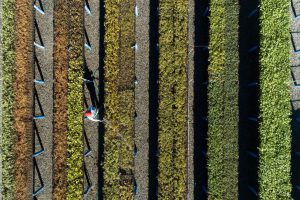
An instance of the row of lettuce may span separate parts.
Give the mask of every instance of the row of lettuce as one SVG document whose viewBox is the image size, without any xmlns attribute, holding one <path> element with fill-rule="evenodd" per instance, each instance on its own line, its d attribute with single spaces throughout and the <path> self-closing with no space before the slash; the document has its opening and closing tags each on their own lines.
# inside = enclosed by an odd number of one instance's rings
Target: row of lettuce
<svg viewBox="0 0 300 200">
<path fill-rule="evenodd" d="M 259 199 L 291 199 L 291 182 L 290 171 L 291 159 L 290 94 L 289 80 L 290 76 L 289 53 L 290 49 L 289 36 L 289 1 L 278 1 L 262 0 L 260 4 L 260 50 L 259 54 L 260 72 L 260 90 L 259 107 L 260 111 L 259 122 L 259 136 L 260 134 L 258 179 L 259 187 Z M 239 55 L 238 51 L 239 5 L 238 0 L 211 0 L 210 5 L 210 22 L 209 65 L 208 72 L 209 76 L 208 97 L 208 193 L 209 199 L 238 199 L 238 170 L 239 152 L 238 139 L 239 133 L 238 128 L 239 120 L 238 103 L 239 87 L 238 83 Z"/>
<path fill-rule="evenodd" d="M 159 172 L 158 177 L 158 199 L 186 199 L 186 191 L 187 173 L 186 156 L 187 116 L 187 58 L 188 52 L 187 48 L 188 40 L 188 1 L 184 0 L 161 0 L 159 3 L 160 18 L 159 25 L 159 93 L 158 122 L 159 126 L 158 139 L 158 168 Z"/>
<path fill-rule="evenodd" d="M 105 44 L 105 63 L 104 67 L 105 87 L 104 106 L 105 110 L 104 159 L 103 169 L 104 171 L 104 186 L 103 190 L 105 199 L 134 199 L 134 179 L 133 175 L 134 169 L 134 156 L 133 158 L 134 145 L 134 76 L 135 78 L 134 69 L 135 56 L 133 47 L 135 39 L 135 18 L 134 14 L 135 0 L 129 0 L 119 1 L 117 0 L 107 0 L 105 3 L 106 12 L 105 17 L 105 36 L 104 40 Z"/>
</svg>

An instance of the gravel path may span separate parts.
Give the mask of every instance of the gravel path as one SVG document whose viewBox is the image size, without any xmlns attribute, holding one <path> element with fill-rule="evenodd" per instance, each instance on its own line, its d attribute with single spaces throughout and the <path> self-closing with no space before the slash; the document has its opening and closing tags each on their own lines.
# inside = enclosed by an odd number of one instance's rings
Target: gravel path
<svg viewBox="0 0 300 200">
<path fill-rule="evenodd" d="M 188 134 L 187 138 L 188 142 L 187 157 L 188 155 L 187 162 L 187 190 L 188 188 L 187 195 L 187 199 L 190 200 L 194 199 L 194 114 L 193 110 L 194 104 L 194 53 L 194 34 L 195 30 L 194 23 L 195 9 L 194 11 L 195 5 L 195 1 L 193 0 L 189 0 L 189 20 L 188 25 L 189 29 L 188 34 L 188 67 L 187 65 L 188 81 Z"/>
<path fill-rule="evenodd" d="M 99 1 L 94 1 L 90 0 L 88 1 L 91 12 L 90 16 L 85 10 L 85 26 L 87 35 L 91 46 L 91 50 L 85 48 L 86 69 L 86 73 L 85 78 L 88 79 L 91 72 L 93 72 L 99 68 Z M 92 153 L 85 157 L 85 162 L 87 171 L 90 181 L 92 188 L 88 194 L 86 195 L 86 199 L 95 200 L 97 195 L 98 187 L 98 147 L 99 143 L 98 132 L 98 123 L 87 120 L 85 120 L 84 125 L 84 129 L 86 134 L 87 140 L 85 143 L 85 151 L 88 150 L 88 143 Z M 86 101 L 85 108 L 89 106 L 94 106 L 99 107 L 97 100 L 94 98 L 99 95 L 97 88 L 99 88 L 99 81 L 96 80 L 94 85 L 89 83 L 84 85 L 84 92 Z M 85 177 L 85 191 L 87 191 L 88 187 L 87 179 Z M 87 42 L 87 40 L 84 41 Z"/>
<path fill-rule="evenodd" d="M 149 126 L 148 122 L 149 118 L 149 93 L 148 95 L 149 87 L 149 4 L 149 0 L 137 0 L 136 4 L 138 8 L 138 15 L 136 18 L 136 42 L 139 48 L 135 55 L 135 70 L 136 76 L 138 83 L 135 88 L 135 107 L 136 111 L 135 130 L 135 142 L 138 153 L 135 157 L 135 176 L 137 187 L 137 193 L 135 199 L 139 200 L 143 200 L 148 199 L 148 188 L 149 178 L 148 174 L 149 170 L 149 162 L 148 158 L 149 154 L 149 145 L 148 141 L 149 133 Z"/>
<path fill-rule="evenodd" d="M 38 99 L 40 102 L 46 119 L 36 120 L 37 130 L 42 142 L 42 144 L 45 150 L 42 154 L 36 157 L 37 164 L 41 173 L 45 188 L 46 189 L 37 196 L 39 200 L 47 200 L 52 199 L 52 145 L 53 141 L 52 132 L 53 128 L 52 124 L 53 110 L 53 43 L 53 1 L 42 1 L 45 14 L 43 15 L 35 10 L 35 18 L 37 22 L 45 49 L 35 48 L 36 55 L 40 68 L 40 70 L 45 82 L 43 85 L 39 84 L 35 84 L 38 97 L 39 99 L 35 98 L 35 114 L 38 115 L 42 114 L 38 105 Z M 42 79 L 37 64 L 35 64 L 35 79 Z M 39 181 L 38 176 L 36 176 L 35 181 L 36 184 L 35 189 L 38 189 L 41 185 Z M 39 151 L 41 148 L 36 136 L 36 148 L 35 152 Z M 39 40 L 37 32 L 36 31 L 35 37 L 35 41 L 41 44 Z M 35 4 L 41 8 L 41 6 L 37 3 Z"/>
</svg>

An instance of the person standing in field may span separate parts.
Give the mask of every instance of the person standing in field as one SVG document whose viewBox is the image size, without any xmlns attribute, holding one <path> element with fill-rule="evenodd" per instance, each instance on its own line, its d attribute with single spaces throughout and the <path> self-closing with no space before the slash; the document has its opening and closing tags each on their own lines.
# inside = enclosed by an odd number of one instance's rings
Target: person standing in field
<svg viewBox="0 0 300 200">
<path fill-rule="evenodd" d="M 85 111 L 84 112 L 84 119 L 86 119 L 96 122 L 102 122 L 102 120 L 97 119 L 97 116 L 99 111 L 96 107 L 92 106 L 91 106 Z"/>
</svg>

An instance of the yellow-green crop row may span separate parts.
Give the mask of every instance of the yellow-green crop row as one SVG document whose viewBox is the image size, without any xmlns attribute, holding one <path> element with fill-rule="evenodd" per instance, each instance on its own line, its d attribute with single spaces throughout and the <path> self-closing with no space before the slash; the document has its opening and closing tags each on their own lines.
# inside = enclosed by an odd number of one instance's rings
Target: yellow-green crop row
<svg viewBox="0 0 300 200">
<path fill-rule="evenodd" d="M 290 103 L 290 87 L 289 83 L 290 77 L 290 38 L 289 34 L 290 24 L 290 16 L 289 11 L 290 1 L 286 0 L 260 0 L 260 51 L 259 55 L 260 71 L 260 124 L 259 128 L 260 134 L 259 157 L 259 198 L 262 200 L 278 200 L 276 199 L 286 200 L 291 199 L 291 139 L 290 116 L 291 112 Z"/>
<path fill-rule="evenodd" d="M 134 180 L 133 176 L 134 166 L 133 154 L 134 142 L 134 49 L 130 48 L 134 44 L 135 38 L 135 21 L 134 12 L 135 0 L 122 0 L 120 1 L 106 1 L 105 6 L 106 10 L 105 21 L 105 50 L 106 54 L 105 59 L 104 73 L 105 81 L 105 98 L 104 102 L 105 112 L 105 122 L 106 120 L 104 141 L 105 145 L 104 152 L 104 199 L 133 199 L 134 193 L 133 194 Z"/>
<path fill-rule="evenodd" d="M 2 58 L 1 62 L 2 72 L 2 100 L 1 104 L 2 110 L 2 119 L 1 124 L 2 128 L 1 145 L 1 151 L 2 173 L 2 189 L 1 194 L 4 200 L 8 200 L 13 199 L 14 187 L 14 175 L 15 157 L 13 148 L 15 139 L 14 121 L 13 114 L 13 106 L 14 96 L 13 89 L 15 69 L 15 28 L 14 24 L 15 16 L 15 0 L 4 0 L 1 2 L 2 6 L 2 23 L 1 36 Z"/>
<path fill-rule="evenodd" d="M 187 62 L 188 17 L 188 1 L 184 0 L 178 0 L 174 1 L 168 0 L 159 2 L 160 19 L 159 24 L 159 46 L 160 50 L 159 61 L 159 109 L 158 117 L 159 127 L 159 172 L 158 179 L 159 189 L 158 194 L 159 199 L 186 199 L 186 146 L 187 122 L 187 76 L 186 72 Z"/>
<path fill-rule="evenodd" d="M 120 11 L 121 15 L 120 22 L 120 52 L 119 56 L 120 61 L 119 66 L 119 75 L 118 79 L 119 89 L 119 98 L 120 128 L 121 140 L 119 162 L 121 172 L 120 183 L 120 199 L 134 199 L 133 186 L 134 188 L 134 180 L 133 176 L 134 168 L 134 160 L 133 156 L 134 142 L 134 91 L 135 63 L 135 56 L 134 49 L 131 48 L 135 41 L 135 18 L 134 14 L 135 0 L 121 0 L 120 3 Z"/>
<path fill-rule="evenodd" d="M 239 119 L 238 108 L 238 69 L 239 65 L 238 42 L 238 24 L 239 8 L 237 0 L 212 0 L 210 3 L 210 30 L 209 59 L 210 63 L 208 69 L 209 82 L 208 91 L 208 188 L 209 194 L 208 199 L 219 199 L 225 200 L 238 199 L 238 123 Z"/>
<path fill-rule="evenodd" d="M 83 73 L 83 7 L 83 0 L 71 0 L 69 3 L 70 14 L 69 41 L 69 59 L 68 82 L 68 118 L 67 125 L 68 129 L 67 136 L 67 150 L 68 154 L 67 163 L 67 199 L 70 200 L 78 199 L 82 199 L 83 195 L 83 152 L 84 148 L 83 139 L 83 118 L 82 114 L 83 108 L 83 85 L 82 81 Z"/>
<path fill-rule="evenodd" d="M 105 13 L 105 34 L 104 38 L 105 46 L 105 61 L 104 72 L 105 90 L 104 103 L 105 115 L 104 117 L 107 122 L 105 126 L 104 145 L 105 143 L 104 152 L 104 186 L 103 190 L 104 194 L 104 199 L 119 199 L 120 190 L 119 183 L 120 178 L 119 175 L 119 160 L 120 144 L 118 136 L 120 130 L 119 125 L 120 114 L 119 111 L 118 84 L 118 80 L 119 68 L 118 64 L 119 58 L 119 33 L 120 29 L 119 25 L 120 11 L 118 3 L 118 0 L 106 0 L 105 3 L 106 12 Z"/>
</svg>

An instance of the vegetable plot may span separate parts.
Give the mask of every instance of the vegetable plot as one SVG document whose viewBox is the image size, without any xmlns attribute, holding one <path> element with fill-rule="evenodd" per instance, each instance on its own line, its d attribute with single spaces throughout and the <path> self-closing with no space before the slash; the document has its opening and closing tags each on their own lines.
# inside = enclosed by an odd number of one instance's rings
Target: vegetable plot
<svg viewBox="0 0 300 200">
<path fill-rule="evenodd" d="M 158 163 L 159 171 L 158 179 L 159 189 L 158 194 L 160 199 L 173 199 L 175 198 L 186 199 L 186 169 L 187 171 L 186 156 L 187 112 L 187 73 L 186 75 L 187 59 L 188 19 L 188 1 L 184 0 L 180 0 L 174 1 L 168 0 L 166 1 L 160 1 L 159 6 L 160 15 L 159 30 L 159 49 L 160 53 L 159 62 L 159 111 L 158 115 L 159 131 L 159 165 Z"/>
<path fill-rule="evenodd" d="M 133 199 L 134 180 L 133 175 L 133 168 L 134 128 L 134 48 L 131 48 L 134 44 L 135 37 L 134 32 L 135 23 L 134 12 L 135 0 L 129 0 L 117 1 L 106 1 L 105 6 L 106 10 L 105 21 L 106 32 L 105 37 L 105 43 L 106 51 L 104 72 L 105 82 L 105 98 L 104 102 L 106 123 L 104 140 L 105 144 L 104 155 L 104 199 Z"/>
<path fill-rule="evenodd" d="M 15 29 L 14 25 L 15 13 L 15 0 L 5 0 L 1 2 L 2 4 L 2 25 L 1 36 L 2 58 L 1 62 L 2 72 L 1 76 L 2 82 L 2 105 L 1 103 L 2 110 L 1 127 L 2 125 L 1 147 L 1 151 L 2 173 L 2 189 L 1 194 L 4 199 L 13 199 L 13 194 L 15 186 L 14 177 L 15 154 L 13 149 L 16 137 L 15 133 L 13 113 L 13 106 L 14 96 L 13 87 L 15 76 L 15 48 L 14 44 L 15 38 Z"/>
<path fill-rule="evenodd" d="M 238 52 L 238 22 L 239 8 L 237 0 L 226 0 L 220 1 L 216 0 L 212 0 L 210 4 L 210 33 L 209 56 L 210 64 L 208 68 L 209 81 L 208 90 L 208 183 L 209 199 L 227 199 L 229 200 L 238 198 L 238 110 L 238 67 L 239 63 Z"/>
<path fill-rule="evenodd" d="M 260 52 L 259 56 L 260 66 L 260 125 L 259 129 L 260 133 L 259 158 L 259 196 L 261 200 L 291 199 L 290 167 L 291 151 L 290 104 L 290 88 L 289 84 L 290 76 L 290 63 L 289 59 L 290 47 L 290 40 L 289 31 L 290 25 L 289 4 L 289 0 L 260 0 Z"/>
<path fill-rule="evenodd" d="M 83 0 L 72 0 L 69 4 L 69 10 L 70 14 L 69 19 L 69 59 L 68 82 L 68 94 L 67 98 L 68 102 L 68 118 L 67 125 L 68 129 L 67 136 L 67 150 L 68 154 L 67 163 L 67 200 L 82 199 L 83 193 L 83 153 L 84 149 L 83 136 L 83 117 L 82 112 L 84 108 L 83 105 L 83 79 L 82 81 L 83 73 L 83 46 L 84 42 L 83 33 L 83 19 L 84 15 L 83 10 Z"/>
</svg>

